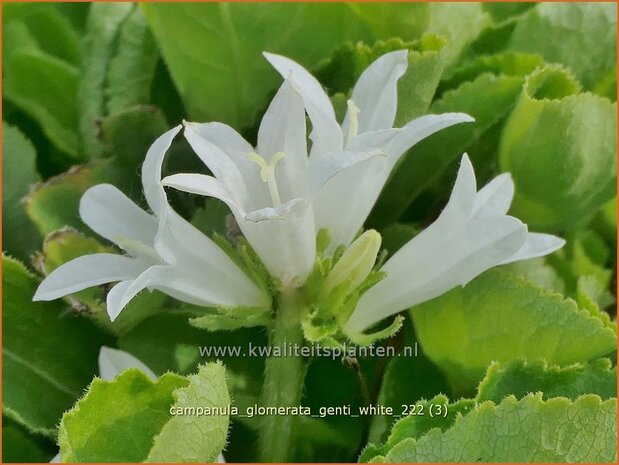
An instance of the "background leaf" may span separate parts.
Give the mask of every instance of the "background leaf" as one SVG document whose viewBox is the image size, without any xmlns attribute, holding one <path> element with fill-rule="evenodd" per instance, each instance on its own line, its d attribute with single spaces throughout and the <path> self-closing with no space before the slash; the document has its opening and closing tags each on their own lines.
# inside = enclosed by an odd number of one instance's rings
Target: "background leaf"
<svg viewBox="0 0 619 465">
<path fill-rule="evenodd" d="M 310 68 L 314 66 L 345 40 L 370 39 L 371 35 L 362 22 L 343 4 L 284 3 L 257 5 L 239 3 L 179 4 L 143 4 L 147 17 L 175 83 L 182 97 L 190 118 L 201 121 L 215 120 L 231 124 L 238 129 L 253 126 L 259 110 L 265 106 L 269 95 L 280 84 L 280 78 L 261 55 L 263 51 L 283 54 Z"/>
<path fill-rule="evenodd" d="M 553 364 L 561 365 L 584 361 L 606 355 L 616 349 L 616 328 L 608 328 L 603 321 L 586 310 L 579 309 L 575 302 L 551 291 L 545 290 L 522 278 L 500 269 L 494 269 L 486 272 L 462 288 L 457 288 L 440 297 L 417 306 L 410 311 L 423 352 L 445 372 L 456 393 L 471 392 L 483 376 L 486 368 L 491 361 L 507 362 L 521 358 L 533 360 L 542 358 Z"/>
<path fill-rule="evenodd" d="M 26 261 L 30 254 L 34 252 L 40 241 L 40 237 L 36 229 L 26 213 L 22 200 L 27 194 L 32 185 L 41 180 L 36 168 L 36 151 L 30 142 L 18 129 L 3 122 L 2 131 L 3 161 L 3 170 L 12 174 L 5 177 L 2 187 L 2 219 L 3 237 L 2 250 L 7 251 L 12 255 Z"/>
<path fill-rule="evenodd" d="M 97 359 L 100 346 L 109 344 L 109 339 L 87 320 L 65 312 L 65 307 L 61 301 L 49 302 L 31 302 L 38 282 L 21 263 L 3 256 L 3 348 L 3 413 L 31 431 L 53 437 L 60 417 L 64 411 L 70 408 L 97 371 Z"/>
</svg>

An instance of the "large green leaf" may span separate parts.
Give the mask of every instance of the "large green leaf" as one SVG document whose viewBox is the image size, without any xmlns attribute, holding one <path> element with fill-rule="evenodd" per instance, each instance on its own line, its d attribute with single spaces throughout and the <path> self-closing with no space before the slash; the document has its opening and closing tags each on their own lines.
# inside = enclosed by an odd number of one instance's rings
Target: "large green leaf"
<svg viewBox="0 0 619 465">
<path fill-rule="evenodd" d="M 227 409 L 230 401 L 226 386 L 224 367 L 219 364 L 210 364 L 200 367 L 198 374 L 186 378 L 172 373 L 167 373 L 153 383 L 143 372 L 136 369 L 127 370 L 110 382 L 95 378 L 84 397 L 68 412 L 63 416 L 59 432 L 59 441 L 62 460 L 66 462 L 140 462 L 144 461 L 205 462 L 213 461 L 225 444 L 229 415 L 204 412 L 205 408 Z M 203 409 L 202 414 L 198 414 L 198 408 Z"/>
<path fill-rule="evenodd" d="M 7 417 L 2 417 L 2 463 L 26 462 L 35 463 L 49 462 L 57 452 L 55 446 L 52 441 L 41 436 L 31 434 L 27 429 Z"/>
<path fill-rule="evenodd" d="M 507 362 L 522 358 L 530 360 L 545 359 L 550 363 L 561 365 L 584 361 L 606 355 L 616 349 L 616 329 L 608 327 L 602 320 L 588 311 L 579 309 L 575 302 L 549 290 L 543 289 L 521 277 L 500 269 L 495 269 L 486 272 L 462 288 L 457 288 L 442 296 L 415 307 L 410 312 L 413 318 L 417 335 L 424 353 L 446 373 L 451 384 L 456 392 L 471 392 L 484 375 L 486 368 L 492 361 Z"/>
<path fill-rule="evenodd" d="M 532 392 L 541 392 L 545 400 L 555 397 L 567 397 L 573 399 L 585 394 L 597 394 L 604 400 L 616 397 L 617 391 L 617 370 L 608 359 L 601 359 L 586 363 L 582 363 L 571 365 L 566 367 L 550 366 L 544 361 L 527 362 L 518 360 L 505 364 L 494 362 L 488 369 L 486 376 L 479 386 L 476 401 L 481 402 L 489 400 L 499 404 L 506 396 L 513 395 L 517 398 L 522 398 Z"/>
<path fill-rule="evenodd" d="M 527 78 L 523 92 L 503 131 L 500 150 L 500 160 L 502 170 L 511 172 L 516 186 L 516 192 L 512 212 L 535 229 L 558 231 L 571 228 L 586 221 L 601 206 L 616 195 L 616 105 L 604 98 L 587 93 L 578 94 L 578 86 L 563 68 L 550 66 L 537 71 Z"/>
<path fill-rule="evenodd" d="M 602 3 L 541 2 L 532 9 L 517 23 L 509 45 L 511 49 L 541 54 L 548 62 L 559 62 L 569 66 L 588 89 L 592 89 L 610 71 L 616 68 L 616 44 L 617 38 L 616 7 L 615 3 Z"/>
<path fill-rule="evenodd" d="M 247 3 L 206 3 L 192 4 L 153 3 L 142 5 L 190 117 L 197 120 L 218 120 L 240 128 L 253 126 L 257 114 L 265 105 L 269 94 L 277 87 L 281 80 L 262 56 L 263 51 L 285 54 L 308 67 L 314 67 L 319 60 L 329 55 L 337 45 L 347 40 L 372 39 L 371 35 L 360 20 L 344 4 L 282 3 L 251 4 Z"/>
<path fill-rule="evenodd" d="M 554 398 L 545 402 L 540 394 L 528 396 L 519 401 L 511 395 L 496 406 L 493 402 L 484 402 L 466 415 L 456 419 L 452 427 L 445 431 L 436 428 L 417 438 L 409 437 L 392 446 L 385 456 L 374 457 L 372 461 L 406 463 L 427 462 L 613 462 L 617 461 L 617 426 L 616 417 L 617 407 L 616 398 L 603 401 L 596 395 L 588 395 L 573 401 L 563 398 Z"/>
<path fill-rule="evenodd" d="M 30 115 L 41 127 L 46 136 L 61 150 L 74 159 L 78 159 L 79 145 L 77 127 L 76 95 L 78 80 L 78 70 L 73 65 L 35 49 L 25 48 L 13 52 L 5 62 L 4 79 L 3 85 L 4 97 Z"/>
<path fill-rule="evenodd" d="M 3 250 L 23 260 L 27 260 L 30 254 L 34 252 L 40 241 L 40 236 L 27 215 L 22 200 L 27 194 L 33 184 L 41 180 L 36 168 L 36 152 L 30 141 L 15 127 L 10 126 L 3 122 L 2 129 L 3 164 L 2 205 Z"/>
<path fill-rule="evenodd" d="M 110 342 L 89 320 L 66 313 L 62 302 L 31 302 L 38 282 L 21 263 L 9 258 L 3 257 L 3 310 L 2 314 L 3 328 L 3 413 L 32 431 L 51 436 L 55 433 L 58 422 L 63 412 L 72 406 L 97 371 L 97 359 L 100 347 Z"/>
</svg>

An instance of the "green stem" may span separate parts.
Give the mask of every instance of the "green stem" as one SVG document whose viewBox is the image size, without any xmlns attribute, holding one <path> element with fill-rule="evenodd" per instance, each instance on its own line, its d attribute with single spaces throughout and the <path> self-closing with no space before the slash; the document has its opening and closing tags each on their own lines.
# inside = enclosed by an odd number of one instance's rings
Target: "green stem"
<svg viewBox="0 0 619 465">
<path fill-rule="evenodd" d="M 261 405 L 267 407 L 291 407 L 300 405 L 306 370 L 306 364 L 301 356 L 276 356 L 272 354 L 266 359 L 265 374 L 261 400 Z M 293 460 L 296 435 L 297 420 L 295 416 L 287 415 L 268 415 L 263 417 L 259 433 L 260 461 L 265 462 L 289 462 Z M 300 319 L 304 308 L 304 303 L 299 291 L 295 289 L 286 289 L 281 292 L 275 316 L 275 320 L 269 336 L 269 345 L 276 351 L 289 351 L 290 346 L 301 346 L 303 342 L 303 336 Z"/>
</svg>

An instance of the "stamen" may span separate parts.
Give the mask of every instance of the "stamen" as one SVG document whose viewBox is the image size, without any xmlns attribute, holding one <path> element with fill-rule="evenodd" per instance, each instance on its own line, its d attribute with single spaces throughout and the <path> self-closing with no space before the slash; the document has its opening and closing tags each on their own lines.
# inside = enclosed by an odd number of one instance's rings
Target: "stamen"
<svg viewBox="0 0 619 465">
<path fill-rule="evenodd" d="M 128 252 L 137 253 L 151 258 L 158 262 L 162 261 L 161 260 L 157 252 L 151 247 L 141 242 L 127 237 L 122 236 L 112 237 L 113 242 L 117 244 L 119 247 Z"/>
<path fill-rule="evenodd" d="M 272 202 L 274 207 L 281 205 L 281 200 L 275 177 L 275 167 L 279 161 L 286 158 L 286 154 L 283 152 L 278 152 L 274 154 L 268 162 L 256 152 L 251 152 L 247 155 L 249 160 L 257 164 L 260 168 L 260 176 L 263 182 L 266 182 L 268 187 Z"/>
<path fill-rule="evenodd" d="M 352 99 L 349 99 L 347 102 L 349 118 L 349 128 L 347 138 L 347 146 L 351 141 L 352 139 L 358 135 L 359 123 L 358 116 L 361 111 L 356 105 Z"/>
</svg>

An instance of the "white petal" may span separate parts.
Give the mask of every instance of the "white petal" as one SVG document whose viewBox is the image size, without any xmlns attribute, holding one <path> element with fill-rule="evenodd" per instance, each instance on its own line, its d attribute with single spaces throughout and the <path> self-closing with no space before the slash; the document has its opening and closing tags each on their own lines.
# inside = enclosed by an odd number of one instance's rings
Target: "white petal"
<svg viewBox="0 0 619 465">
<path fill-rule="evenodd" d="M 141 273 L 144 269 L 144 261 L 114 254 L 101 253 L 81 256 L 62 265 L 51 272 L 39 286 L 32 300 L 53 300 L 63 296 L 77 292 L 87 288 L 99 285 L 133 278 Z"/>
<path fill-rule="evenodd" d="M 386 158 L 385 153 L 379 149 L 371 149 L 366 148 L 355 150 L 347 150 L 339 152 L 330 152 L 312 157 L 310 164 L 311 191 L 316 192 L 324 184 L 339 173 L 353 166 L 378 157 Z M 347 195 L 354 193 L 348 190 L 342 190 L 341 192 Z M 362 189 L 366 186 L 358 186 Z"/>
<path fill-rule="evenodd" d="M 334 110 L 328 96 L 320 84 L 310 73 L 297 63 L 285 57 L 269 53 L 264 53 L 265 57 L 283 78 L 289 80 L 297 91 L 302 96 L 306 110 L 313 126 L 313 130 L 309 138 L 313 141 L 312 154 L 342 150 L 343 138 L 342 131 L 336 119 Z"/>
<path fill-rule="evenodd" d="M 111 288 L 106 297 L 106 310 L 112 322 L 117 318 L 120 313 L 133 297 L 135 294 L 125 300 L 125 297 L 134 280 L 129 280 L 121 281 Z"/>
<path fill-rule="evenodd" d="M 117 188 L 109 184 L 99 184 L 86 191 L 80 201 L 79 211 L 82 219 L 91 229 L 103 237 L 113 242 L 117 242 L 121 238 L 143 243 L 152 247 L 157 229 L 157 221 L 155 217 L 145 212 Z"/>
<path fill-rule="evenodd" d="M 186 173 L 181 173 L 165 177 L 162 181 L 162 184 L 179 190 L 184 192 L 216 198 L 223 201 L 234 211 L 242 211 L 242 207 L 234 201 L 223 184 L 215 178 L 207 175 Z"/>
<path fill-rule="evenodd" d="M 358 118 L 358 132 L 360 133 L 393 127 L 397 106 L 397 83 L 401 76 L 405 73 L 408 66 L 408 50 L 400 50 L 394 52 L 386 53 L 374 61 L 360 76 L 353 90 L 351 98 L 360 111 Z M 348 131 L 350 117 L 347 112 L 342 128 L 345 135 Z"/>
<path fill-rule="evenodd" d="M 132 282 L 120 283 L 121 288 L 111 301 L 108 293 L 108 313 L 113 321 L 126 305 L 141 291 L 146 288 L 159 290 L 174 298 L 189 303 L 209 307 L 220 306 L 263 306 L 268 305 L 268 298 L 261 293 L 249 293 L 234 280 L 212 268 L 196 269 L 189 267 L 183 268 L 168 266 L 153 266 L 148 269 Z"/>
<path fill-rule="evenodd" d="M 392 165 L 395 165 L 401 156 L 408 150 L 422 140 L 437 132 L 456 124 L 475 121 L 472 117 L 463 113 L 445 113 L 437 115 L 426 115 L 415 119 L 405 125 L 402 129 L 401 133 L 392 139 L 384 148 L 392 161 Z"/>
<path fill-rule="evenodd" d="M 147 152 L 142 168 L 142 182 L 144 194 L 150 208 L 158 216 L 167 206 L 167 198 L 161 182 L 161 175 L 163 160 L 174 138 L 182 128 L 180 125 L 163 134 L 163 135 L 156 139 Z"/>
<path fill-rule="evenodd" d="M 100 350 L 98 361 L 99 365 L 99 372 L 100 378 L 107 381 L 111 381 L 119 374 L 131 368 L 136 368 L 144 372 L 151 380 L 155 381 L 157 377 L 144 363 L 129 353 L 124 351 L 103 346 L 102 346 Z"/>
<path fill-rule="evenodd" d="M 195 152 L 219 181 L 224 185 L 234 201 L 242 205 L 249 210 L 265 206 L 270 203 L 270 198 L 267 188 L 260 178 L 259 167 L 248 159 L 248 155 L 255 150 L 239 134 L 228 126 L 220 123 L 185 123 L 185 137 Z"/>
<path fill-rule="evenodd" d="M 196 275 L 201 279 L 207 277 L 214 285 L 221 286 L 223 291 L 231 287 L 235 287 L 235 294 L 224 300 L 232 302 L 238 301 L 237 305 L 265 306 L 268 302 L 268 298 L 264 294 L 217 244 L 171 209 L 161 224 L 158 236 L 155 242 L 155 248 L 162 258 L 169 264 L 178 266 L 178 268 Z M 205 292 L 210 292 L 206 283 Z"/>
<path fill-rule="evenodd" d="M 340 245 L 348 245 L 358 233 L 381 191 L 389 172 L 388 158 L 379 156 L 370 158 L 363 162 L 349 167 L 336 174 L 317 191 L 312 200 L 316 219 L 316 230 L 324 228 L 330 230 L 331 242 L 326 252 L 331 253 Z"/>
<path fill-rule="evenodd" d="M 475 203 L 476 195 L 476 180 L 473 167 L 467 154 L 463 154 L 455 183 L 449 201 L 440 216 L 454 216 L 460 223 L 464 223 L 470 215 Z"/>
<path fill-rule="evenodd" d="M 496 177 L 479 191 L 476 195 L 473 209 L 471 216 L 477 216 L 481 217 L 485 216 L 502 215 L 506 214 L 511 204 L 514 194 L 514 183 L 509 173 L 504 173 Z"/>
<path fill-rule="evenodd" d="M 549 254 L 559 249 L 565 245 L 565 240 L 553 235 L 538 233 L 528 233 L 524 244 L 513 256 L 501 263 L 502 264 L 511 263 L 517 261 L 544 256 Z"/>
<path fill-rule="evenodd" d="M 61 460 L 60 453 L 58 453 L 51 459 L 49 463 L 61 463 Z"/>
<path fill-rule="evenodd" d="M 268 161 L 276 152 L 284 152 L 286 157 L 278 162 L 275 168 L 276 177 L 280 195 L 284 201 L 307 194 L 305 171 L 309 163 L 307 149 L 305 112 L 301 96 L 293 89 L 288 81 L 284 81 L 263 117 L 259 130 L 257 152 Z"/>
<path fill-rule="evenodd" d="M 306 202 L 298 199 L 280 207 L 286 208 L 285 214 L 279 215 L 277 211 L 269 210 L 251 213 L 251 221 L 245 220 L 239 221 L 239 226 L 243 233 L 272 275 L 277 277 L 286 285 L 301 285 L 313 267 L 316 254 L 316 231 L 313 212 Z M 265 218 L 269 215 L 273 215 L 273 219 Z"/>
<path fill-rule="evenodd" d="M 301 198 L 295 198 L 276 207 L 266 207 L 262 209 L 250 212 L 243 218 L 247 221 L 255 223 L 268 220 L 284 220 L 288 214 L 296 208 L 301 206 L 306 207 L 307 206 L 305 200 Z"/>
<path fill-rule="evenodd" d="M 383 319 L 418 304 L 436 297 L 460 285 L 464 285 L 484 271 L 499 264 L 522 246 L 527 235 L 526 226 L 516 219 L 508 216 L 478 219 L 469 224 L 464 224 L 454 221 L 453 217 L 446 216 L 439 219 L 398 251 L 382 268 L 388 276 L 363 295 L 347 324 L 347 330 L 359 332 Z"/>
</svg>

